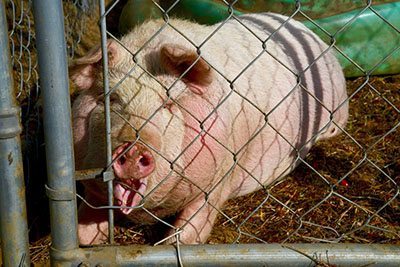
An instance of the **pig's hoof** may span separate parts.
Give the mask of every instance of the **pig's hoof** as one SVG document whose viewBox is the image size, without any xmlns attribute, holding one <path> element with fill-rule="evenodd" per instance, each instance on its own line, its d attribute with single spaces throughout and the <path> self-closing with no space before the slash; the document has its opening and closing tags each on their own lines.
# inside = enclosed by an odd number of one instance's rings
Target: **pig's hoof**
<svg viewBox="0 0 400 267">
<path fill-rule="evenodd" d="M 166 233 L 164 240 L 159 244 L 166 245 L 177 245 L 179 241 L 179 244 L 191 244 L 190 242 L 188 243 L 184 240 L 183 231 L 181 230 L 177 231 L 173 230 L 171 230 Z"/>
<path fill-rule="evenodd" d="M 177 243 L 178 239 L 177 240 L 177 236 L 174 231 L 173 233 L 172 230 L 170 233 L 169 231 L 164 240 L 164 241 L 161 242 L 162 245 L 173 245 Z"/>
<path fill-rule="evenodd" d="M 172 230 L 167 232 L 167 234 L 162 244 L 167 245 L 176 245 L 179 243 L 180 245 L 199 244 L 203 243 L 200 239 L 200 237 L 189 232 L 184 232 L 188 230 L 186 229 L 184 230 L 180 230 L 176 232 Z"/>
</svg>

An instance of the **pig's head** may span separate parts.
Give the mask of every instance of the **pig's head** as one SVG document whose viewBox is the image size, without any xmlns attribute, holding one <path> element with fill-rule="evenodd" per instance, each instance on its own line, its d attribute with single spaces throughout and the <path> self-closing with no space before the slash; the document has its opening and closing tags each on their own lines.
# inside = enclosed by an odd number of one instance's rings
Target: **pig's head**
<svg viewBox="0 0 400 267">
<path fill-rule="evenodd" d="M 139 65 L 134 63 L 132 54 L 115 41 L 108 41 L 108 55 L 111 119 L 111 136 L 113 156 L 112 165 L 116 179 L 115 181 L 114 196 L 118 204 L 127 207 L 120 210 L 128 215 L 134 206 L 140 205 L 143 198 L 145 207 L 156 207 L 174 197 L 171 192 L 179 189 L 177 170 L 184 159 L 181 155 L 187 125 L 179 99 L 191 94 L 202 95 L 212 80 L 210 66 L 193 50 L 170 44 L 161 45 L 136 60 Z M 102 55 L 100 47 L 96 47 L 85 56 L 75 61 L 70 68 L 70 75 L 78 90 L 78 95 L 73 105 L 74 145 L 77 169 L 85 169 L 106 167 L 106 156 L 104 99 L 102 67 Z M 106 193 L 99 184 L 87 189 L 105 199 Z M 175 82 L 177 78 L 185 73 L 182 80 Z M 151 75 L 138 66 L 146 67 Z M 170 167 L 173 162 L 174 170 Z"/>
</svg>

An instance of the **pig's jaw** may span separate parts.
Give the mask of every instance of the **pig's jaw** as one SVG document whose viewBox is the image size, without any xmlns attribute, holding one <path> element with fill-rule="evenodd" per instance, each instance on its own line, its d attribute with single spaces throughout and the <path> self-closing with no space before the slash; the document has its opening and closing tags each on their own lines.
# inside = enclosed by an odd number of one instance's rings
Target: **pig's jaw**
<svg viewBox="0 0 400 267">
<path fill-rule="evenodd" d="M 118 181 L 114 188 L 114 196 L 117 202 L 121 207 L 121 212 L 126 215 L 130 214 L 134 208 L 134 207 L 138 206 L 140 202 L 143 198 L 145 191 L 147 187 L 147 178 L 143 178 L 141 179 L 127 179 L 123 181 Z"/>
</svg>

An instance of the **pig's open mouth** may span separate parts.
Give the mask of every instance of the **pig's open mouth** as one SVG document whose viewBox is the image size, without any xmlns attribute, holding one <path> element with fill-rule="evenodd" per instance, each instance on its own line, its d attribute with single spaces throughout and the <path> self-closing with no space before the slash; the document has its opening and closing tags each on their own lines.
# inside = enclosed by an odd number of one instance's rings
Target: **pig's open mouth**
<svg viewBox="0 0 400 267">
<path fill-rule="evenodd" d="M 116 183 L 114 189 L 114 196 L 118 205 L 123 206 L 121 209 L 122 213 L 127 214 L 131 213 L 134 207 L 140 203 L 144 196 L 147 186 L 148 176 L 153 172 L 155 165 L 153 156 L 144 145 L 137 143 L 133 145 L 131 142 L 126 142 L 116 148 L 113 154 L 114 163 L 113 167 L 116 178 Z"/>
<path fill-rule="evenodd" d="M 117 182 L 114 188 L 114 196 L 116 200 L 118 205 L 123 206 L 121 208 L 121 212 L 127 215 L 131 213 L 134 207 L 138 205 L 143 198 L 144 193 L 147 187 L 147 178 L 143 178 L 139 180 L 135 179 L 129 179 L 122 181 L 117 181 Z"/>
</svg>

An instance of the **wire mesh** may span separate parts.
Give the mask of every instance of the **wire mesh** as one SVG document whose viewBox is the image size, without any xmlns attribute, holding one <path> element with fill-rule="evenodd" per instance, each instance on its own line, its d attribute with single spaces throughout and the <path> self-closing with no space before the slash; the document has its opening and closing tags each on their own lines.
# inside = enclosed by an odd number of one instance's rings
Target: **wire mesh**
<svg viewBox="0 0 400 267">
<path fill-rule="evenodd" d="M 242 17 L 235 14 L 242 1 L 216 1 L 226 7 L 226 18 L 216 26 L 204 26 L 208 32 L 200 38 L 171 18 L 178 7 L 179 1 L 148 1 L 153 8 L 162 14 L 162 22 L 150 25 L 154 30 L 150 33 L 142 32 L 128 40 L 120 37 L 114 24 L 119 24 L 114 15 L 127 1 L 107 1 L 108 7 L 104 15 L 107 22 L 107 34 L 117 52 L 124 56 L 124 66 L 109 70 L 111 111 L 111 138 L 114 151 L 123 143 L 130 143 L 107 165 L 103 138 L 104 128 L 101 124 L 91 126 L 90 134 L 98 138 L 96 149 L 89 146 L 85 152 L 92 153 L 80 162 L 81 169 L 92 168 L 109 171 L 113 164 L 129 159 L 130 148 L 137 147 L 151 153 L 158 161 L 156 167 L 163 166 L 167 170 L 152 182 L 149 175 L 147 191 L 140 191 L 140 184 L 120 179 L 114 180 L 114 188 L 135 188 L 139 201 L 130 216 L 132 220 L 118 222 L 115 237 L 117 244 L 159 244 L 166 241 L 177 245 L 179 259 L 180 238 L 191 224 L 205 214 L 212 214 L 211 220 L 215 220 L 211 234 L 206 242 L 210 244 L 255 243 L 281 243 L 318 242 L 335 243 L 339 242 L 396 244 L 400 241 L 399 218 L 400 141 L 398 131 L 400 123 L 400 76 L 371 76 L 375 69 L 397 55 L 400 45 L 390 49 L 368 68 L 353 59 L 337 41 L 366 11 L 371 11 L 393 30 L 394 35 L 400 38 L 399 28 L 376 10 L 375 1 L 357 2 L 360 11 L 334 32 L 320 26 L 317 19 L 304 9 L 304 1 L 293 1 L 291 11 L 281 23 L 263 36 Z M 43 141 L 37 136 L 40 128 L 40 107 L 34 47 L 34 35 L 31 30 L 30 2 L 7 0 L 7 13 L 10 20 L 10 39 L 13 57 L 16 92 L 24 111 L 25 151 L 35 148 L 25 161 L 26 169 L 40 161 L 39 151 Z M 303 148 L 314 143 L 317 135 L 309 137 L 299 145 L 292 142 L 271 121 L 271 116 L 298 90 L 314 101 L 318 102 L 321 110 L 328 111 L 333 119 L 339 108 L 348 103 L 350 115 L 346 128 L 332 120 L 341 134 L 328 140 L 319 140 L 307 155 L 302 154 Z M 323 60 L 325 54 L 332 52 L 355 65 L 364 74 L 358 78 L 347 79 L 348 98 L 335 110 L 329 110 L 303 81 L 305 74 Z M 291 147 L 295 156 L 292 164 L 280 172 L 281 178 L 264 186 L 255 170 L 245 166 L 240 160 L 247 148 L 261 136 L 266 129 L 273 131 Z M 269 44 L 290 26 L 294 19 L 309 22 L 325 34 L 326 47 L 302 68 L 295 68 L 281 57 L 275 55 Z M 270 110 L 265 110 L 257 98 L 242 90 L 238 84 L 267 54 L 275 62 L 282 64 L 288 79 L 295 79 L 287 95 Z M 97 6 L 94 1 L 65 1 L 64 6 L 67 29 L 66 33 L 70 58 L 79 58 L 99 41 Z M 221 93 L 216 104 L 201 117 L 182 101 L 190 92 L 179 87 L 202 59 L 228 89 Z M 252 119 L 256 125 L 249 137 L 236 147 L 216 135 L 212 127 L 221 111 L 235 97 L 256 114 Z M 215 58 L 221 53 L 229 54 L 232 60 L 243 62 L 233 74 L 228 72 L 205 53 L 212 39 L 219 35 L 233 20 L 249 39 L 257 43 L 258 53 L 242 59 L 241 51 L 222 50 L 215 46 Z M 166 78 L 153 54 L 149 53 L 159 38 L 167 33 L 172 33 L 182 41 L 182 45 L 196 52 L 195 60 L 176 76 Z M 167 153 L 162 149 L 162 142 L 173 142 L 180 134 L 154 138 L 148 137 L 148 128 L 157 131 L 158 117 L 166 110 L 185 113 L 185 118 L 195 125 L 196 130 L 183 146 L 178 146 L 178 151 Z M 228 155 L 226 167 L 223 171 L 203 175 L 208 184 L 194 179 L 188 170 L 191 163 L 184 159 L 198 143 L 208 141 Z M 194 209 L 185 222 L 177 223 L 176 215 L 159 208 L 169 195 L 157 196 L 159 191 L 175 183 L 185 183 L 193 192 L 189 199 L 203 199 Z M 226 201 L 224 205 L 215 204 L 213 198 L 217 194 L 222 198 L 230 192 L 218 191 L 239 170 L 262 189 Z M 93 189 L 104 194 L 96 199 L 83 195 L 78 197 L 96 210 L 114 209 L 116 213 L 121 213 L 120 202 L 111 206 L 103 202 L 107 195 L 97 180 Z M 162 95 L 161 101 L 146 103 L 142 95 L 153 90 Z M 190 201 L 175 195 L 177 215 Z M 142 88 L 135 96 L 124 92 L 133 87 Z M 130 134 L 130 138 L 118 143 L 115 137 Z M 139 226 L 143 221 L 151 221 L 157 225 Z M 130 100 L 122 99 L 127 107 L 121 107 L 121 98 L 132 96 Z M 86 190 L 95 183 L 86 181 Z M 162 90 L 150 88 L 149 84 Z M 141 79 L 133 84 L 132 79 Z M 326 128 L 322 127 L 317 132 L 321 132 Z M 95 77 L 100 82 L 102 77 Z"/>
</svg>

